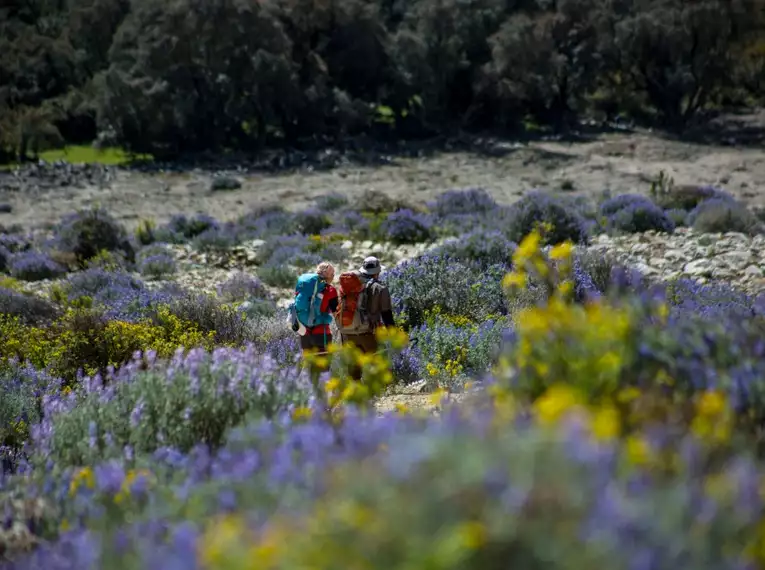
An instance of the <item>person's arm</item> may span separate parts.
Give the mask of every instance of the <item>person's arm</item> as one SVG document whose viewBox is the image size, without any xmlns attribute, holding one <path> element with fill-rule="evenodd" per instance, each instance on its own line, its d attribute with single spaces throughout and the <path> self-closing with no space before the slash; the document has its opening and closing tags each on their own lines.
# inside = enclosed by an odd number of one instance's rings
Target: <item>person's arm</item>
<svg viewBox="0 0 765 570">
<path fill-rule="evenodd" d="M 380 312 L 383 323 L 386 326 L 395 326 L 395 323 L 392 310 L 392 303 L 389 291 L 388 291 L 387 287 L 383 286 L 380 293 Z"/>
<path fill-rule="evenodd" d="M 338 305 L 338 295 L 337 291 L 333 286 L 328 284 L 324 288 L 322 302 L 320 306 L 320 311 L 323 313 L 332 313 L 336 312 Z"/>
</svg>

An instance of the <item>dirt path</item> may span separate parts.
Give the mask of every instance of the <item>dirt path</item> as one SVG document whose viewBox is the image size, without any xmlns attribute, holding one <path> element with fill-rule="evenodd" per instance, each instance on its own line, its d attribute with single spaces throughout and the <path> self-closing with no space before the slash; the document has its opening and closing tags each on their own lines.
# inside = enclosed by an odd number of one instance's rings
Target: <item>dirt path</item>
<svg viewBox="0 0 765 570">
<path fill-rule="evenodd" d="M 0 192 L 0 201 L 13 205 L 13 214 L 0 214 L 0 224 L 20 223 L 27 227 L 56 221 L 65 212 L 95 203 L 107 208 L 131 227 L 141 218 L 152 217 L 160 223 L 173 214 L 203 212 L 224 220 L 234 218 L 256 205 L 276 201 L 292 208 L 302 208 L 315 197 L 333 191 L 353 196 L 369 188 L 411 200 L 426 200 L 449 188 L 484 187 L 502 202 L 511 203 L 528 190 L 536 187 L 587 195 L 610 189 L 614 192 L 646 192 L 652 179 L 663 169 L 679 183 L 718 184 L 752 204 L 765 205 L 765 149 L 753 147 L 715 146 L 671 141 L 647 132 L 636 134 L 606 134 L 584 143 L 540 142 L 507 145 L 507 152 L 503 156 L 489 157 L 464 152 L 443 154 L 421 159 L 396 159 L 393 166 L 369 167 L 346 166 L 330 171 L 244 176 L 242 189 L 213 193 L 208 189 L 212 173 L 194 171 L 185 173 L 152 175 L 120 172 L 110 188 L 60 188 L 38 196 L 12 192 Z"/>
</svg>

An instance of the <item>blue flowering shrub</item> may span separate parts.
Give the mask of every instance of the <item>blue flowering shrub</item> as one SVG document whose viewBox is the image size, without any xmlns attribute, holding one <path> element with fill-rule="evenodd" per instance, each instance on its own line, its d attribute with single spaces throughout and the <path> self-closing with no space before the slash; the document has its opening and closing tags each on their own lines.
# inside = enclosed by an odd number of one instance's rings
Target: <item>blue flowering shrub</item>
<svg viewBox="0 0 765 570">
<path fill-rule="evenodd" d="M 418 379 L 428 379 L 434 386 L 453 388 L 479 377 L 490 370 L 498 358 L 504 334 L 509 330 L 510 325 L 506 317 L 490 318 L 478 324 L 464 317 L 443 314 L 437 309 L 426 314 L 426 323 L 410 330 L 410 342 L 417 347 L 418 369 Z M 400 381 L 405 382 L 407 370 L 402 369 Z"/>
<path fill-rule="evenodd" d="M 224 300 L 228 302 L 241 302 L 249 300 L 253 298 L 262 298 L 268 296 L 268 291 L 261 281 L 255 276 L 240 271 L 233 274 L 229 279 L 222 283 L 217 288 L 217 294 Z"/>
<path fill-rule="evenodd" d="M 245 417 L 275 417 L 279 412 L 306 405 L 310 394 L 310 382 L 305 372 L 295 368 L 281 368 L 270 356 L 256 357 L 252 348 L 241 350 L 220 348 L 211 353 L 200 348 L 185 354 L 180 350 L 168 361 L 151 365 L 157 353 L 151 353 L 123 367 L 112 376 L 94 377 L 57 404 L 56 409 L 47 414 L 38 436 L 38 451 L 31 461 L 50 462 L 59 468 L 90 464 L 106 459 L 123 457 L 126 447 L 139 456 L 163 447 L 171 447 L 184 453 L 200 443 L 214 448 L 222 443 L 227 430 Z"/>
<path fill-rule="evenodd" d="M 26 281 L 37 281 L 49 279 L 54 279 L 66 274 L 66 268 L 51 258 L 51 256 L 43 252 L 32 250 L 15 253 L 11 258 L 9 264 L 10 274 L 15 278 Z"/>
<path fill-rule="evenodd" d="M 427 312 L 436 310 L 445 314 L 465 317 L 474 322 L 481 322 L 490 316 L 506 314 L 507 308 L 500 282 L 506 266 L 498 265 L 490 266 L 480 273 L 476 272 L 477 267 L 452 260 L 446 256 L 435 254 L 427 254 L 401 264 L 384 273 L 381 278 L 389 286 L 397 317 L 406 328 L 415 327 L 424 323 Z"/>
<path fill-rule="evenodd" d="M 433 254 L 440 254 L 460 262 L 471 262 L 479 264 L 483 267 L 499 264 L 510 265 L 513 253 L 517 245 L 506 237 L 502 232 L 497 230 L 487 231 L 478 229 L 458 236 L 447 241 L 433 250 Z"/>
<path fill-rule="evenodd" d="M 177 270 L 177 266 L 174 255 L 165 244 L 155 243 L 140 249 L 137 255 L 137 264 L 139 273 L 145 277 L 154 278 L 161 278 L 173 275 Z"/>
<path fill-rule="evenodd" d="M 587 225 L 583 217 L 575 210 L 562 201 L 543 191 L 532 191 L 511 206 L 508 215 L 506 234 L 509 239 L 517 243 L 524 237 L 542 225 L 546 226 L 545 237 L 546 243 L 553 245 L 568 240 L 577 243 L 584 243 L 588 242 Z"/>
<path fill-rule="evenodd" d="M 384 236 L 391 242 L 401 244 L 425 242 L 433 238 L 432 222 L 431 218 L 426 214 L 418 213 L 408 209 L 402 209 L 388 215 L 381 228 Z"/>
<path fill-rule="evenodd" d="M 471 188 L 463 190 L 451 190 L 441 193 L 429 206 L 430 211 L 436 215 L 442 217 L 446 217 L 450 215 L 469 214 L 488 214 L 495 210 L 498 206 L 497 202 L 493 199 L 485 189 L 479 188 Z"/>
<path fill-rule="evenodd" d="M 672 219 L 648 197 L 634 194 L 623 194 L 607 200 L 600 205 L 600 213 L 605 219 L 605 226 L 609 231 L 621 233 L 642 233 L 650 230 L 667 233 L 673 233 L 675 225 Z"/>
</svg>

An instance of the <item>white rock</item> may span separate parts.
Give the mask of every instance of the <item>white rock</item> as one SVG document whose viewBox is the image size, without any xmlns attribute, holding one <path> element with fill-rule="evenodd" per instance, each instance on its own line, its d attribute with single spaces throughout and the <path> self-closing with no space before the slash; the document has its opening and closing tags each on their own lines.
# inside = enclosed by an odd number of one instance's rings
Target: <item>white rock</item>
<svg viewBox="0 0 765 570">
<path fill-rule="evenodd" d="M 744 275 L 750 278 L 754 278 L 763 277 L 763 269 L 759 266 L 753 264 L 746 267 L 743 272 Z"/>
<path fill-rule="evenodd" d="M 697 259 L 686 264 L 682 270 L 687 274 L 696 277 L 707 277 L 711 276 L 712 270 L 709 263 L 709 260 L 705 259 Z"/>
</svg>

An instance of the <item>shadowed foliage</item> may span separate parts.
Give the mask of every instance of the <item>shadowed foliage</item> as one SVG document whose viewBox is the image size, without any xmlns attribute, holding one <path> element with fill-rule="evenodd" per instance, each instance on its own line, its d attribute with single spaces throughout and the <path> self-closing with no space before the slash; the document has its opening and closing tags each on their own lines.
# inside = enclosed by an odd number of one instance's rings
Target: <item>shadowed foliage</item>
<svg viewBox="0 0 765 570">
<path fill-rule="evenodd" d="M 364 134 L 383 139 L 420 137 L 459 130 L 569 129 L 584 117 L 609 119 L 621 116 L 681 132 L 714 110 L 761 103 L 765 63 L 763 6 L 755 0 L 451 0 L 345 0 L 175 0 L 169 3 L 144 0 L 8 0 L 0 10 L 0 160 L 35 158 L 39 152 L 69 144 L 97 143 L 166 159 L 204 151 L 257 150 L 266 146 L 338 143 L 349 136 Z"/>
</svg>

